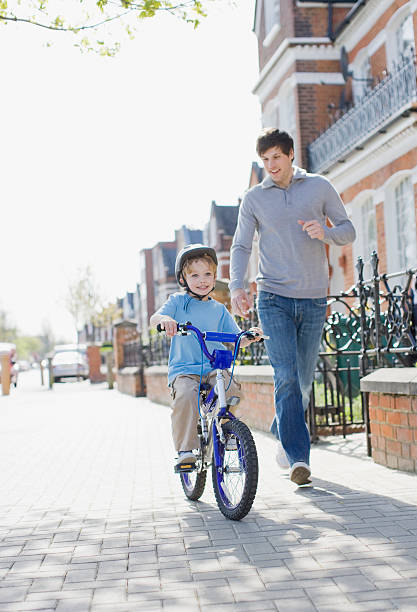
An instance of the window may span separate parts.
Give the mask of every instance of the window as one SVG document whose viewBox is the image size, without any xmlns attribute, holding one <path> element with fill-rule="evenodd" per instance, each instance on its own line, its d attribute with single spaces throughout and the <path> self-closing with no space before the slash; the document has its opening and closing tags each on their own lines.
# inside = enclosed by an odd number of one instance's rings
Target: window
<svg viewBox="0 0 417 612">
<path fill-rule="evenodd" d="M 413 186 L 409 176 L 396 185 L 394 194 L 395 200 L 396 236 L 397 264 L 400 270 L 403 269 L 416 266 L 416 257 L 417 253 L 416 246 L 416 230 Z"/>
<path fill-rule="evenodd" d="M 280 21 L 280 0 L 264 0 L 264 12 L 265 34 L 266 37 L 269 34 L 273 27 L 279 25 Z"/>
<path fill-rule="evenodd" d="M 404 57 L 409 55 L 415 44 L 414 37 L 414 33 L 413 20 L 412 15 L 408 15 L 400 24 L 395 33 L 395 39 L 396 63 L 400 62 Z"/>
</svg>

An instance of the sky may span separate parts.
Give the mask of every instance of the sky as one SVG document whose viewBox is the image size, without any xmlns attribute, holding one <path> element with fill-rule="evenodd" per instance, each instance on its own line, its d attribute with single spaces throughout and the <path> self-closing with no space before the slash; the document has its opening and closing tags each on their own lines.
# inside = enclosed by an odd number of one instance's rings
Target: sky
<svg viewBox="0 0 417 612">
<path fill-rule="evenodd" d="M 73 37 L 55 33 L 51 48 L 44 43 L 52 37 L 30 25 L 0 27 L 0 51 L 2 62 L 0 107 L 3 119 L 0 140 L 0 166 L 2 178 L 0 217 L 0 306 L 23 334 L 38 334 L 48 324 L 59 339 L 75 340 L 73 321 L 65 306 L 65 296 L 79 269 L 90 265 L 103 296 L 109 302 L 133 290 L 139 279 L 139 251 L 162 241 L 174 239 L 174 231 L 184 224 L 202 230 L 208 221 L 211 201 L 226 205 L 235 204 L 248 186 L 251 163 L 256 159 L 255 142 L 260 126 L 260 105 L 251 91 L 258 76 L 257 44 L 253 28 L 254 0 L 239 0 L 235 6 L 219 0 L 197 30 L 169 15 L 142 21 L 134 40 L 123 39 L 120 53 L 114 58 L 103 58 L 93 54 L 81 54 L 73 45 Z"/>
</svg>

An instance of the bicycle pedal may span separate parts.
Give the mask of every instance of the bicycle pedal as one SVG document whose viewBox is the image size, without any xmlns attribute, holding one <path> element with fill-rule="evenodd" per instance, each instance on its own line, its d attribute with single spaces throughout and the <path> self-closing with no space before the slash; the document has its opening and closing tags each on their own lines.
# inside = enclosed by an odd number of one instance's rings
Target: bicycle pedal
<svg viewBox="0 0 417 612">
<path fill-rule="evenodd" d="M 193 471 L 197 468 L 196 467 L 195 463 L 192 463 L 189 462 L 180 464 L 174 466 L 174 472 L 177 473 L 188 473 Z"/>
<path fill-rule="evenodd" d="M 230 451 L 234 451 L 238 450 L 237 442 L 236 438 L 229 438 L 226 442 L 225 446 L 225 450 Z"/>
</svg>

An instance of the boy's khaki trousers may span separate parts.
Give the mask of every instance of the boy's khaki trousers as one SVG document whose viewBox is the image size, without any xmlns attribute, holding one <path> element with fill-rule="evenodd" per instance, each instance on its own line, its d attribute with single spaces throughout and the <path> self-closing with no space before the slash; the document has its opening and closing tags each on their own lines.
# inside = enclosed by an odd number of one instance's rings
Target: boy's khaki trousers
<svg viewBox="0 0 417 612">
<path fill-rule="evenodd" d="M 189 375 L 180 375 L 176 377 L 171 386 L 172 408 L 171 423 L 172 421 L 172 433 L 174 445 L 177 452 L 182 451 L 187 451 L 199 448 L 199 439 L 197 433 L 197 427 L 199 415 L 198 410 L 198 393 L 200 376 L 191 374 Z M 236 395 L 240 396 L 240 384 L 233 380 L 226 394 L 227 398 Z M 202 382 L 207 382 L 211 385 L 215 384 L 216 372 L 214 371 L 202 377 Z M 224 369 L 225 387 L 227 388 L 230 378 L 230 373 Z"/>
</svg>

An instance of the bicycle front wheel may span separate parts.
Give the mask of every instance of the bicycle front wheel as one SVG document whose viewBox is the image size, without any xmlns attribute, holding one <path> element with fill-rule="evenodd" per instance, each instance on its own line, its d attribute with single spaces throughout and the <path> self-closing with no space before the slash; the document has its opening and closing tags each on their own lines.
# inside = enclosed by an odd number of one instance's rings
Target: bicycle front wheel
<svg viewBox="0 0 417 612">
<path fill-rule="evenodd" d="M 181 473 L 180 476 L 181 482 L 184 492 L 188 499 L 195 501 L 199 499 L 203 493 L 205 487 L 207 474 L 206 470 L 199 472 L 194 471 L 192 472 Z"/>
<path fill-rule="evenodd" d="M 252 506 L 256 493 L 258 480 L 258 458 L 255 443 L 248 427 L 242 422 L 236 419 L 224 423 L 222 427 L 225 438 L 225 444 L 219 443 L 219 448 L 221 459 L 221 465 L 217 467 L 214 461 L 212 465 L 212 475 L 213 487 L 218 507 L 224 516 L 232 520 L 239 520 L 248 514 Z"/>
</svg>

